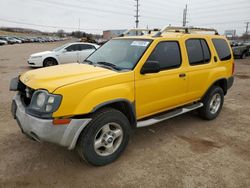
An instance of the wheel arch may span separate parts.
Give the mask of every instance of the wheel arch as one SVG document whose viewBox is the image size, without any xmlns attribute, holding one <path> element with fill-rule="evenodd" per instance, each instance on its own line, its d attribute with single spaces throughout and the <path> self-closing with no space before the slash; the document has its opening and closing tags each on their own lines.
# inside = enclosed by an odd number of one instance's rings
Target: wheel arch
<svg viewBox="0 0 250 188">
<path fill-rule="evenodd" d="M 92 113 L 93 113 L 101 109 L 106 107 L 110 107 L 120 111 L 121 112 L 127 117 L 133 129 L 134 128 L 136 127 L 136 117 L 135 104 L 134 100 L 133 103 L 126 99 L 116 99 L 114 100 L 108 101 L 100 104 L 93 108 L 91 112 Z"/>
<path fill-rule="evenodd" d="M 228 88 L 227 83 L 227 79 L 225 78 L 221 78 L 213 82 L 210 86 L 209 88 L 208 86 L 208 88 L 202 97 L 202 99 L 204 98 L 209 91 L 213 86 L 217 86 L 221 87 L 224 93 L 225 96 L 227 93 Z"/>
</svg>

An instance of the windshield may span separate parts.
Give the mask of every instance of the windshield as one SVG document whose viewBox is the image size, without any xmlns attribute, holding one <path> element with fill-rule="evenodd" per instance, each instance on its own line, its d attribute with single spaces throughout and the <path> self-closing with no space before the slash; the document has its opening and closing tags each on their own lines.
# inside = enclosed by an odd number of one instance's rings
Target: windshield
<svg viewBox="0 0 250 188">
<path fill-rule="evenodd" d="M 66 45 L 60 46 L 58 47 L 53 50 L 54 51 L 56 52 L 59 51 L 67 46 L 68 46 L 68 44 L 64 44 Z"/>
<path fill-rule="evenodd" d="M 152 40 L 130 39 L 113 39 L 106 43 L 94 53 L 85 60 L 85 62 L 90 62 L 88 63 L 103 65 L 112 67 L 120 70 L 125 69 L 127 69 L 132 70 L 135 66 L 149 45 L 151 41 Z"/>
</svg>

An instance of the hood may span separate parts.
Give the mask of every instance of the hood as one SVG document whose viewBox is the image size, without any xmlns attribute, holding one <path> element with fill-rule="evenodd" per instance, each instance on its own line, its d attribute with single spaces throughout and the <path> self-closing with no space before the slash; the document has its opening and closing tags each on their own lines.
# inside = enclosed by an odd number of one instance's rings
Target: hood
<svg viewBox="0 0 250 188">
<path fill-rule="evenodd" d="M 106 77 L 110 75 L 118 74 L 117 72 L 103 68 L 85 64 L 72 63 L 74 64 L 69 64 L 53 66 L 52 67 L 42 68 L 34 70 L 29 71 L 25 73 L 20 76 L 20 80 L 26 85 L 33 89 L 45 89 L 49 91 L 51 93 L 57 89 L 59 87 L 78 82 L 93 79 L 98 79 Z"/>
<path fill-rule="evenodd" d="M 45 52 L 40 52 L 32 54 L 31 57 L 36 56 L 41 56 L 46 55 L 52 53 L 52 51 L 43 51 Z"/>
</svg>

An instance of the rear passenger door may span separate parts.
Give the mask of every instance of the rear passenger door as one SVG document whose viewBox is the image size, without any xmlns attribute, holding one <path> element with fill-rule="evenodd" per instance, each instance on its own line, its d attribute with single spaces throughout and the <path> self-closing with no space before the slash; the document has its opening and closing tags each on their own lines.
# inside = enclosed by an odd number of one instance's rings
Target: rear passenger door
<svg viewBox="0 0 250 188">
<path fill-rule="evenodd" d="M 203 95 L 204 91 L 208 86 L 207 85 L 207 81 L 209 77 L 209 74 L 211 70 L 211 64 L 213 60 L 209 46 L 207 40 L 204 38 L 190 38 L 192 39 L 187 39 L 185 42 L 188 59 L 188 63 L 189 65 L 187 69 L 187 78 L 189 83 L 188 86 L 187 98 L 190 102 L 198 99 Z"/>
<path fill-rule="evenodd" d="M 187 89 L 187 82 L 185 76 L 185 72 L 182 66 L 182 55 L 180 50 L 180 46 L 178 41 L 162 41 L 164 42 L 159 42 L 147 60 L 148 61 L 158 61 L 161 69 L 159 73 L 139 74 L 135 81 L 136 112 L 139 119 L 144 117 L 158 113 L 182 104 L 185 100 L 185 96 Z"/>
</svg>

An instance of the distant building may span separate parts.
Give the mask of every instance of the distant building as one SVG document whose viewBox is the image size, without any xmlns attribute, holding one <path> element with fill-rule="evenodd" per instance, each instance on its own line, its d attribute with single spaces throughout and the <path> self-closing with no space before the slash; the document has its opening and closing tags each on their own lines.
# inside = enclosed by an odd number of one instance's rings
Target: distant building
<svg viewBox="0 0 250 188">
<path fill-rule="evenodd" d="M 224 33 L 226 37 L 235 37 L 236 35 L 236 30 L 225 30 L 225 33 Z"/>
<path fill-rule="evenodd" d="M 103 37 L 105 40 L 109 40 L 122 34 L 127 30 L 106 30 L 104 31 L 103 32 Z"/>
</svg>

